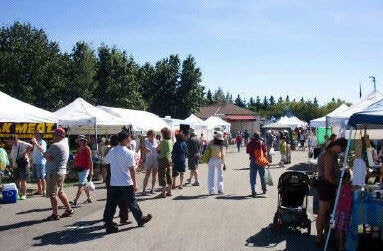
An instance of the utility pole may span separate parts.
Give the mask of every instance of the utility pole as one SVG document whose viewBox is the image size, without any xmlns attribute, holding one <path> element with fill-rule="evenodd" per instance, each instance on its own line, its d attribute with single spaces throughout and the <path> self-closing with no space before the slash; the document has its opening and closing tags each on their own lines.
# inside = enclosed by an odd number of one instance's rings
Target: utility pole
<svg viewBox="0 0 383 251">
<path fill-rule="evenodd" d="M 374 86 L 374 92 L 376 92 L 376 80 L 374 76 L 369 76 L 369 77 L 371 80 Z"/>
</svg>

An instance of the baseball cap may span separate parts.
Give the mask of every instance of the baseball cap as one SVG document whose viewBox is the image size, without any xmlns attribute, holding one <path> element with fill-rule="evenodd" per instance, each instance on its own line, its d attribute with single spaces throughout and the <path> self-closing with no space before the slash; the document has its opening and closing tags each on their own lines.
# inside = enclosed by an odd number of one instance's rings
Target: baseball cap
<svg viewBox="0 0 383 251">
<path fill-rule="evenodd" d="M 62 128 L 58 128 L 54 130 L 53 133 L 54 135 L 58 135 L 62 137 L 65 137 L 66 133 L 64 129 Z"/>
</svg>

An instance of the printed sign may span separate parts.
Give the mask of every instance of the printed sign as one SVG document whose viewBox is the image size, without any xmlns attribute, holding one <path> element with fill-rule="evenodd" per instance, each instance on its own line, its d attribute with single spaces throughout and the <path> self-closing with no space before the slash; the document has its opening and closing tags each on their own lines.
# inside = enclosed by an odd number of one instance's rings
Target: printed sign
<svg viewBox="0 0 383 251">
<path fill-rule="evenodd" d="M 18 135 L 18 137 L 22 139 L 26 139 L 34 137 L 34 133 L 37 131 L 41 132 L 44 134 L 44 138 L 52 138 L 52 134 L 53 130 L 57 128 L 57 124 L 51 123 L 21 123 L 3 122 L 5 123 L 0 122 L 0 138 L 5 138 L 10 136 L 10 135 L 14 134 Z"/>
</svg>

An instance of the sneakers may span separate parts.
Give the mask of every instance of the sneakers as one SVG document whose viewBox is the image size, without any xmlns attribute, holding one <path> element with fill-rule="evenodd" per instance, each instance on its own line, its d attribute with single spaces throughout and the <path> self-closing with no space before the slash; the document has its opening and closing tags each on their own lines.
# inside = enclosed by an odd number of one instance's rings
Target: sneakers
<svg viewBox="0 0 383 251">
<path fill-rule="evenodd" d="M 251 196 L 254 198 L 256 198 L 257 194 L 256 192 L 252 192 Z"/>
<path fill-rule="evenodd" d="M 191 179 L 186 179 L 186 181 L 185 185 L 188 184 L 192 183 L 191 182 Z"/>
<path fill-rule="evenodd" d="M 27 198 L 27 196 L 25 194 L 20 196 L 20 200 L 26 200 Z"/>
<path fill-rule="evenodd" d="M 77 201 L 75 200 L 71 201 L 69 203 L 72 207 L 76 207 L 77 205 Z"/>
<path fill-rule="evenodd" d="M 138 224 L 139 227 L 141 227 L 152 219 L 152 215 L 150 214 L 147 215 L 141 218 L 141 220 Z"/>
<path fill-rule="evenodd" d="M 199 186 L 200 185 L 199 182 L 195 182 L 191 185 L 194 186 Z"/>
<path fill-rule="evenodd" d="M 223 195 L 225 193 L 222 191 L 218 191 L 218 194 Z"/>
</svg>

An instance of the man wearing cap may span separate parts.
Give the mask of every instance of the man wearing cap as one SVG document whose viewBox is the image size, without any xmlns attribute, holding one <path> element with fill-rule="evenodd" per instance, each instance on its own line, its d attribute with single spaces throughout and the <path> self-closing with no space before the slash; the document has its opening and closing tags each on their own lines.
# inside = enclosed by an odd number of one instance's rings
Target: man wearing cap
<svg viewBox="0 0 383 251">
<path fill-rule="evenodd" d="M 33 161 L 34 173 L 37 180 L 37 188 L 38 186 L 37 194 L 45 196 L 46 188 L 46 183 L 45 179 L 46 173 L 46 160 L 43 155 L 46 150 L 47 146 L 47 144 L 45 140 L 43 140 L 43 136 L 42 132 L 36 131 L 35 133 L 35 137 L 31 139 L 31 141 L 33 145 Z"/>
<path fill-rule="evenodd" d="M 67 217 L 74 213 L 71 207 L 63 190 L 63 183 L 65 179 L 67 164 L 69 156 L 69 148 L 68 141 L 65 137 L 66 133 L 63 128 L 57 128 L 53 133 L 52 145 L 48 148 L 44 155 L 47 161 L 46 165 L 47 183 L 47 187 L 46 196 L 50 198 L 53 214 L 47 218 L 48 221 L 55 220 L 59 220 L 60 216 L 58 213 L 58 205 L 57 196 L 64 205 L 66 209 L 64 213 L 60 217 Z"/>
</svg>

